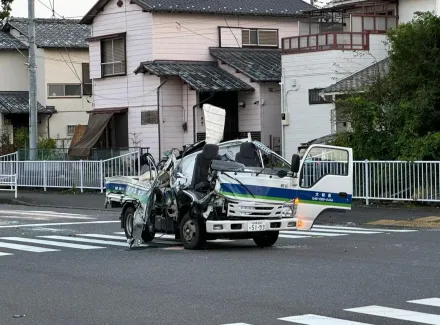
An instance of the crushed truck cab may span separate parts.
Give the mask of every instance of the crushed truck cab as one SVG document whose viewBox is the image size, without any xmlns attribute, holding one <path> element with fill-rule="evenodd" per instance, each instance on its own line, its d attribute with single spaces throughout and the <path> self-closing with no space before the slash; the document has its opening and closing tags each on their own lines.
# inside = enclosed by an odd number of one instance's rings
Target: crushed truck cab
<svg viewBox="0 0 440 325">
<path fill-rule="evenodd" d="M 107 197 L 122 203 L 121 224 L 131 247 L 154 240 L 156 232 L 175 234 L 176 239 L 181 240 L 186 249 L 195 249 L 202 247 L 206 240 L 221 238 L 236 239 L 252 239 L 260 247 L 272 246 L 277 240 L 280 231 L 309 230 L 322 212 L 330 210 L 350 210 L 353 190 L 353 154 L 350 148 L 322 145 L 311 145 L 302 157 L 295 155 L 288 161 L 260 142 L 248 138 L 222 142 L 225 115 L 223 109 L 210 105 L 203 105 L 207 132 L 205 140 L 187 147 L 184 151 L 174 150 L 168 153 L 168 158 L 159 167 L 151 157 L 147 176 L 140 179 L 118 177 L 106 179 L 106 186 L 109 190 Z M 116 194 L 114 188 L 123 189 Z"/>
</svg>

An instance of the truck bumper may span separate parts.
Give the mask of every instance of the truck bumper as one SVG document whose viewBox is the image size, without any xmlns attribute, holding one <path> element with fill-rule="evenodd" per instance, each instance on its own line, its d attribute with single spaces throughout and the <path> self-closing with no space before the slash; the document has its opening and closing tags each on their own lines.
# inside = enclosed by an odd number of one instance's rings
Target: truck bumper
<svg viewBox="0 0 440 325">
<path fill-rule="evenodd" d="M 206 221 L 206 229 L 207 233 L 215 234 L 216 233 L 239 233 L 248 232 L 246 233 L 254 232 L 271 231 L 292 230 L 296 230 L 297 226 L 296 224 L 297 218 L 284 218 L 282 219 L 269 220 L 267 219 L 237 220 L 229 221 L 225 220 L 219 221 Z"/>
</svg>

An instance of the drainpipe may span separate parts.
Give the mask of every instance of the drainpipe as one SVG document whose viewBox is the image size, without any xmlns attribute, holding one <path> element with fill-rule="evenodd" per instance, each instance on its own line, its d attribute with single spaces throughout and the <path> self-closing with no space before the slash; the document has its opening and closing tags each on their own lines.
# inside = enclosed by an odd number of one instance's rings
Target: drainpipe
<svg viewBox="0 0 440 325">
<path fill-rule="evenodd" d="M 161 132 L 160 119 L 161 121 L 160 112 L 160 88 L 169 80 L 166 80 L 160 84 L 157 89 L 157 109 L 158 127 L 158 141 L 159 155 L 158 159 L 161 160 Z"/>
<path fill-rule="evenodd" d="M 49 121 L 53 114 L 52 112 L 47 119 L 47 137 L 50 138 L 50 121 Z"/>
<path fill-rule="evenodd" d="M 202 101 L 195 104 L 192 109 L 193 109 L 193 143 L 196 143 L 196 116 L 195 112 L 196 107 L 207 102 L 209 100 L 215 95 L 215 93 L 211 93 L 211 96 L 207 98 Z"/>
</svg>

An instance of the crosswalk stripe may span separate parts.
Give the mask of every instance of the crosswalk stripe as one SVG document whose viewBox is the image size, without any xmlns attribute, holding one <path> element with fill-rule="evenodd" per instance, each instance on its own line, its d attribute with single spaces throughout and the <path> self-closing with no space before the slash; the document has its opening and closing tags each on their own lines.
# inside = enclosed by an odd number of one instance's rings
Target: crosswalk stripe
<svg viewBox="0 0 440 325">
<path fill-rule="evenodd" d="M 412 303 L 424 305 L 436 307 L 440 307 L 440 298 L 427 298 L 425 299 L 421 299 L 408 301 L 408 303 Z"/>
<path fill-rule="evenodd" d="M 4 218 L 7 216 L 28 216 L 37 217 L 35 216 L 42 217 L 50 217 L 54 218 L 55 217 L 59 218 L 72 219 L 97 219 L 83 215 L 75 214 L 61 213 L 46 211 L 16 211 L 18 210 L 11 211 L 7 210 L 3 210 L 1 211 L 0 212 L 0 218 Z"/>
<path fill-rule="evenodd" d="M 90 243 L 115 246 L 125 247 L 129 247 L 127 243 L 116 242 L 112 241 L 99 240 L 84 238 L 72 237 L 66 236 L 62 236 L 51 235 L 47 236 L 37 236 L 43 238 L 47 238 L 61 240 Z"/>
<path fill-rule="evenodd" d="M 338 234 L 322 232 L 306 231 L 282 231 L 279 233 L 286 234 L 297 235 L 301 235 L 320 236 L 327 236 L 329 237 L 344 236 L 348 234 Z"/>
<path fill-rule="evenodd" d="M 293 235 L 280 233 L 279 236 L 279 238 L 285 238 L 294 239 L 299 238 L 297 239 L 305 238 L 309 238 L 312 236 L 303 236 Z"/>
<path fill-rule="evenodd" d="M 39 253 L 42 252 L 49 252 L 60 251 L 57 249 L 46 248 L 40 247 L 32 246 L 17 244 L 0 242 L 0 247 L 15 250 L 19 250 L 33 252 Z"/>
<path fill-rule="evenodd" d="M 424 324 L 436 325 L 440 325 L 440 315 L 431 314 L 400 309 L 371 305 L 373 306 L 368 306 L 356 308 L 346 309 L 344 310 L 347 311 L 364 314 L 402 320 L 407 321 L 416 322 Z"/>
<path fill-rule="evenodd" d="M 120 223 L 120 221 L 111 220 L 109 221 L 94 221 L 74 222 L 54 223 L 48 223 L 28 224 L 8 225 L 4 225 L 0 226 L 0 228 L 12 228 L 33 227 L 38 227 L 57 226 L 72 225 L 93 224 L 101 224 L 116 223 Z"/>
<path fill-rule="evenodd" d="M 123 235 L 125 235 L 125 232 L 114 232 L 114 234 Z"/>
<path fill-rule="evenodd" d="M 119 240 L 127 242 L 127 238 L 126 237 L 118 236 L 109 235 L 95 234 L 76 234 L 76 236 L 86 237 L 97 238 L 106 239 L 110 239 Z"/>
<path fill-rule="evenodd" d="M 8 253 L 0 252 L 0 256 L 5 256 L 14 255 L 12 253 Z"/>
<path fill-rule="evenodd" d="M 323 316 L 312 314 L 305 314 L 307 315 L 293 316 L 279 318 L 277 319 L 284 321 L 308 325 L 370 325 L 372 324 L 363 323 L 352 321 L 334 318 Z"/>
<path fill-rule="evenodd" d="M 416 232 L 419 230 L 407 229 L 395 229 L 375 228 L 370 228 L 352 227 L 336 226 L 318 225 L 314 225 L 312 229 L 314 228 L 331 229 L 345 229 L 352 230 L 371 231 L 390 232 Z"/>
<path fill-rule="evenodd" d="M 221 324 L 224 325 L 250 325 L 252 324 L 244 323 L 232 323 L 228 324 Z"/>
<path fill-rule="evenodd" d="M 22 242 L 32 243 L 51 246 L 55 246 L 71 248 L 82 249 L 87 249 L 85 250 L 94 249 L 101 249 L 106 247 L 104 247 L 76 244 L 60 242 L 45 240 L 26 238 L 18 237 L 2 237 L 0 239 L 5 240 L 9 240 L 13 241 Z"/>
</svg>

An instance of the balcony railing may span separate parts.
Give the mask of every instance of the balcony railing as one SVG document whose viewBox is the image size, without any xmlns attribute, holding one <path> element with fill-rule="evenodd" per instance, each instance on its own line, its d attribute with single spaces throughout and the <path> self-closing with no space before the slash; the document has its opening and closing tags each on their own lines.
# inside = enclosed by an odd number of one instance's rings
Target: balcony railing
<svg viewBox="0 0 440 325">
<path fill-rule="evenodd" d="M 337 32 L 335 33 L 327 33 L 290 37 L 282 39 L 282 52 L 291 52 L 295 53 L 302 52 L 307 52 L 331 50 L 369 50 L 369 39 L 368 34 L 364 33 Z"/>
<path fill-rule="evenodd" d="M 351 17 L 351 32 L 364 32 L 381 34 L 382 33 L 386 33 L 389 29 L 397 27 L 398 22 L 398 18 L 395 16 L 373 15 L 360 15 L 352 14 Z"/>
</svg>

